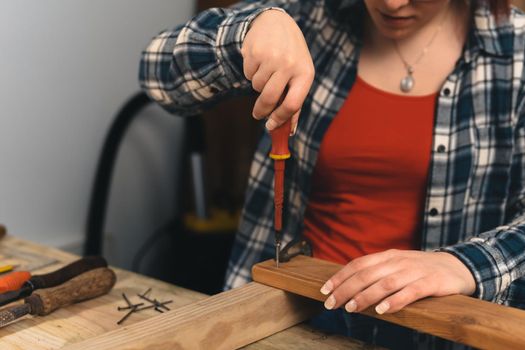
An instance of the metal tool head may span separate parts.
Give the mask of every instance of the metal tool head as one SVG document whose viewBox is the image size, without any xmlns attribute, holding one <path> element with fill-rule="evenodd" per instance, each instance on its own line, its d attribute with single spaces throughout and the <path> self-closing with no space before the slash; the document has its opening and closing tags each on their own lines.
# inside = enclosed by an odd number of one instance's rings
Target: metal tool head
<svg viewBox="0 0 525 350">
<path fill-rule="evenodd" d="M 275 245 L 275 253 L 276 267 L 279 268 L 280 257 L 281 243 L 282 242 L 277 242 Z"/>
<path fill-rule="evenodd" d="M 275 232 L 275 256 L 276 266 L 278 269 L 280 261 L 281 244 L 282 240 L 282 236 L 281 231 L 276 229 Z"/>
<path fill-rule="evenodd" d="M 298 255 L 312 256 L 313 254 L 312 250 L 311 245 L 308 241 L 303 239 L 299 240 L 295 240 L 290 242 L 281 250 L 277 256 L 280 262 L 288 262 L 294 257 Z"/>
<path fill-rule="evenodd" d="M 5 308 L 7 309 L 0 310 L 0 327 L 3 327 L 7 325 L 17 319 L 21 317 L 30 313 L 31 309 L 30 305 L 28 304 L 21 304 L 23 305 L 18 305 L 13 307 Z"/>
</svg>

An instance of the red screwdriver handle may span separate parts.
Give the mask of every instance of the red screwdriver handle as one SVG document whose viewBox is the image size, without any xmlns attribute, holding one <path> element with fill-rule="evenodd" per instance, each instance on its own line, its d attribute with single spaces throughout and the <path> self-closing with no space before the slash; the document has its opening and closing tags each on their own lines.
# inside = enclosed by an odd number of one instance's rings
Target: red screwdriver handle
<svg viewBox="0 0 525 350">
<path fill-rule="evenodd" d="M 285 160 L 291 157 L 288 145 L 288 140 L 291 130 L 291 119 L 284 123 L 284 124 L 270 132 L 272 143 L 272 148 L 269 155 L 274 161 L 274 211 L 274 227 L 277 233 L 282 230 L 282 215 L 284 199 L 284 182 Z"/>
<path fill-rule="evenodd" d="M 278 160 L 282 160 L 290 158 L 290 152 L 288 146 L 288 139 L 291 132 L 291 119 L 290 119 L 277 128 L 271 131 L 270 132 L 272 143 L 272 148 L 269 155 L 271 159 Z"/>
</svg>

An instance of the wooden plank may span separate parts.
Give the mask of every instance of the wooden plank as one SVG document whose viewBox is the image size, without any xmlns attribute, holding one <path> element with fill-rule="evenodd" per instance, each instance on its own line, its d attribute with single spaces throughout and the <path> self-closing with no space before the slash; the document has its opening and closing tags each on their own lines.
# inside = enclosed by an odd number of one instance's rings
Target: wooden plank
<svg viewBox="0 0 525 350">
<path fill-rule="evenodd" d="M 341 269 L 341 265 L 318 259 L 302 256 L 297 256 L 291 262 L 280 264 L 280 268 L 275 268 L 275 260 L 270 260 L 254 265 L 252 269 L 252 276 L 255 281 L 313 299 L 324 302 L 326 298 L 320 291 L 321 286 L 334 274 Z"/>
<path fill-rule="evenodd" d="M 525 342 L 525 311 L 459 295 L 423 299 L 412 304 L 397 313 L 380 315 L 376 314 L 372 307 L 365 310 L 364 314 L 454 341 L 476 347 L 485 348 L 521 348 Z M 323 284 L 343 266 L 309 257 L 301 256 L 276 268 L 273 259 L 254 266 L 252 272 L 254 280 L 274 287 L 288 291 L 323 302 L 327 298 L 319 292 Z"/>
<path fill-rule="evenodd" d="M 189 349 L 232 349 L 241 347 L 302 322 L 321 310 L 320 304 L 309 299 L 257 283 L 251 283 L 242 287 L 212 296 L 196 303 L 157 316 L 125 328 L 107 333 L 89 340 L 78 343 L 65 348 L 67 349 Z"/>
<path fill-rule="evenodd" d="M 374 345 L 369 345 L 354 339 L 340 335 L 332 334 L 328 334 L 315 329 L 305 324 L 301 324 L 278 333 L 249 345 L 243 348 L 245 350 L 273 350 L 284 349 L 288 350 L 295 349 L 311 349 L 334 350 L 381 350 L 385 348 Z"/>
</svg>

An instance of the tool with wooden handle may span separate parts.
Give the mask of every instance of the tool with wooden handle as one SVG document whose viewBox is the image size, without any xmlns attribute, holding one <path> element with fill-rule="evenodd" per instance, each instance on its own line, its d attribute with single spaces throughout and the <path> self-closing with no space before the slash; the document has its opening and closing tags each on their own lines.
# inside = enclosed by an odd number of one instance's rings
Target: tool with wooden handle
<svg viewBox="0 0 525 350">
<path fill-rule="evenodd" d="M 56 287 L 40 290 L 35 292 L 24 300 L 24 304 L 10 307 L 0 311 L 0 328 L 27 314 L 43 316 L 47 315 L 60 308 L 76 303 L 103 295 L 109 292 L 116 282 L 116 275 L 112 270 L 106 267 L 102 267 L 85 272 Z"/>
<path fill-rule="evenodd" d="M 87 271 L 102 267 L 107 267 L 107 262 L 102 256 L 92 256 L 80 259 L 62 268 L 50 273 L 42 275 L 36 275 L 25 281 L 18 283 L 22 280 L 18 280 L 9 287 L 14 289 L 17 285 L 19 289 L 9 291 L 0 295 L 0 307 L 14 301 L 19 300 L 30 295 L 34 290 L 55 287 Z"/>
</svg>

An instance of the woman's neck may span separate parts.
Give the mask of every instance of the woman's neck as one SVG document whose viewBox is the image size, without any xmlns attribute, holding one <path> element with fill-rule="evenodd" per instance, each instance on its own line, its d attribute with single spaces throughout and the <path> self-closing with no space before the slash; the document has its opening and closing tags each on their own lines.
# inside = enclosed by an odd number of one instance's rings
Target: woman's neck
<svg viewBox="0 0 525 350">
<path fill-rule="evenodd" d="M 466 37 L 469 21 L 468 10 L 459 10 L 450 6 L 447 11 L 436 15 L 434 19 L 412 35 L 397 40 L 384 36 L 374 26 L 370 18 L 366 20 L 363 46 L 361 50 L 358 68 L 359 75 L 370 84 L 388 92 L 410 95 L 427 95 L 438 91 L 447 77 L 452 71 L 462 52 Z M 412 70 L 413 87 L 405 91 L 401 87 L 402 80 L 409 75 L 409 66 Z"/>
<path fill-rule="evenodd" d="M 373 23 L 369 15 L 365 20 L 365 35 L 364 42 L 368 49 L 380 53 L 386 50 L 392 50 L 396 44 L 407 59 L 418 56 L 434 37 L 437 31 L 439 31 L 438 35 L 448 37 L 449 40 L 464 41 L 468 25 L 469 12 L 468 7 L 463 1 L 455 1 L 453 0 L 427 23 L 413 33 L 404 38 L 394 39 L 387 37 L 381 33 Z"/>
</svg>

